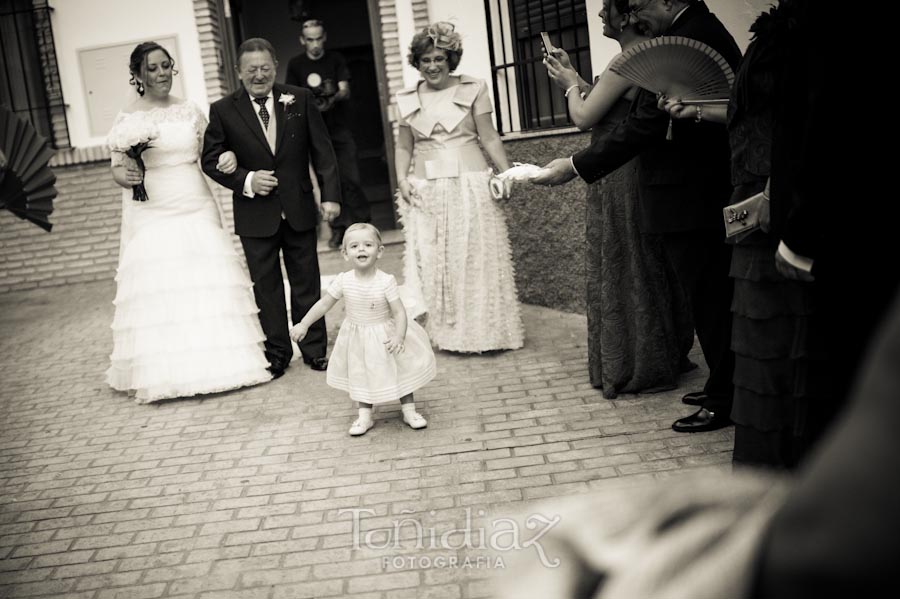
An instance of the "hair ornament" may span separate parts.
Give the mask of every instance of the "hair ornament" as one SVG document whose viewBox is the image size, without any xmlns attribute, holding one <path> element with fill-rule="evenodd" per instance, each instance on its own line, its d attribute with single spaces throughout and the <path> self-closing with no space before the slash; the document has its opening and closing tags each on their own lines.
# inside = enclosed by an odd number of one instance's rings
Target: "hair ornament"
<svg viewBox="0 0 900 599">
<path fill-rule="evenodd" d="M 456 33 L 454 24 L 446 21 L 442 21 L 430 25 L 427 30 L 427 34 L 432 40 L 435 48 L 452 51 L 458 51 L 461 49 L 462 41 L 460 34 Z"/>
</svg>

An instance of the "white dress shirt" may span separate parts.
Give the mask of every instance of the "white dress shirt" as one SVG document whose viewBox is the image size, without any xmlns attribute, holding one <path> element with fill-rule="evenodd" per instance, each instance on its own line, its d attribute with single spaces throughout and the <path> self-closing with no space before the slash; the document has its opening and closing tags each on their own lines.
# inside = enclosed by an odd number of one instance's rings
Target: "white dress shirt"
<svg viewBox="0 0 900 599">
<path fill-rule="evenodd" d="M 265 105 L 266 109 L 270 116 L 269 124 L 270 128 L 275 126 L 274 115 L 274 100 L 273 93 L 270 91 L 266 99 Z M 255 197 L 255 194 L 252 190 L 252 181 L 255 171 L 250 171 L 246 177 L 243 188 L 243 194 L 247 197 Z M 256 113 L 259 124 L 265 135 L 266 129 L 259 114 L 261 106 L 255 100 L 253 96 L 248 93 L 253 107 Z"/>
</svg>

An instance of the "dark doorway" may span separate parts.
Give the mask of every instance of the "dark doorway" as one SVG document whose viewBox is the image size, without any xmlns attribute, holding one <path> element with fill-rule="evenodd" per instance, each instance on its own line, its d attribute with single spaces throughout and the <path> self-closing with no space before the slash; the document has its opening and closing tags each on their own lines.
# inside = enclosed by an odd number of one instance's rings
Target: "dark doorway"
<svg viewBox="0 0 900 599">
<path fill-rule="evenodd" d="M 351 127 L 357 147 L 361 180 L 371 207 L 373 224 L 383 229 L 395 228 L 389 157 L 386 151 L 384 109 L 379 87 L 373 31 L 370 26 L 370 18 L 367 0 L 230 0 L 236 45 L 251 37 L 267 38 L 275 47 L 279 60 L 277 81 L 284 82 L 287 64 L 292 57 L 304 51 L 299 41 L 301 21 L 307 18 L 324 20 L 327 31 L 326 51 L 335 50 L 343 55 L 351 72 Z"/>
</svg>

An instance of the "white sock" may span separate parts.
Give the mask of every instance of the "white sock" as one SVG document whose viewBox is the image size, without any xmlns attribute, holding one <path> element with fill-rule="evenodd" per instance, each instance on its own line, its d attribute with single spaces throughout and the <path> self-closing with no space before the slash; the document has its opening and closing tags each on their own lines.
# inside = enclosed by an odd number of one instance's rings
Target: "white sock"
<svg viewBox="0 0 900 599">
<path fill-rule="evenodd" d="M 361 407 L 358 410 L 359 419 L 362 421 L 372 421 L 372 408 L 370 407 L 365 408 Z"/>
<path fill-rule="evenodd" d="M 410 403 L 402 404 L 401 406 L 401 410 L 403 414 L 415 413 L 415 406 L 414 402 L 408 402 Z"/>
</svg>

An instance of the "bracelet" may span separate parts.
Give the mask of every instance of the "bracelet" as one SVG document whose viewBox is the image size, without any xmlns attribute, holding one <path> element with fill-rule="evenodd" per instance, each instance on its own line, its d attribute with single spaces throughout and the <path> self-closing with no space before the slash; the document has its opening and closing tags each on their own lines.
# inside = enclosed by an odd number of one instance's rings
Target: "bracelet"
<svg viewBox="0 0 900 599">
<path fill-rule="evenodd" d="M 565 90 L 564 97 L 568 98 L 570 92 L 574 89 L 579 88 L 579 84 L 572 84 L 574 85 L 570 86 Z"/>
<path fill-rule="evenodd" d="M 700 123 L 702 120 L 702 106 L 698 104 L 696 106 L 697 111 L 695 117 L 695 122 Z"/>
</svg>

